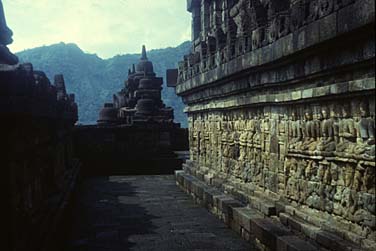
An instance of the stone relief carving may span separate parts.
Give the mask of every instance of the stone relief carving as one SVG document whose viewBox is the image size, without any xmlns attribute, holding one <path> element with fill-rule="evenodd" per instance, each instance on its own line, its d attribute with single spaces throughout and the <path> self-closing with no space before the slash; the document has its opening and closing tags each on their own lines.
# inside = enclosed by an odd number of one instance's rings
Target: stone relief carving
<svg viewBox="0 0 376 251">
<path fill-rule="evenodd" d="M 193 123 L 191 134 L 191 154 L 199 165 L 214 170 L 222 175 L 238 179 L 245 183 L 251 183 L 261 188 L 284 195 L 287 199 L 306 206 L 338 215 L 363 226 L 368 226 L 375 218 L 375 208 L 373 204 L 375 199 L 375 140 L 374 111 L 369 108 L 374 104 L 361 99 L 354 102 L 345 101 L 339 105 L 329 102 L 320 104 L 302 105 L 277 109 L 256 108 L 236 111 L 218 112 L 196 115 L 189 120 Z"/>
</svg>

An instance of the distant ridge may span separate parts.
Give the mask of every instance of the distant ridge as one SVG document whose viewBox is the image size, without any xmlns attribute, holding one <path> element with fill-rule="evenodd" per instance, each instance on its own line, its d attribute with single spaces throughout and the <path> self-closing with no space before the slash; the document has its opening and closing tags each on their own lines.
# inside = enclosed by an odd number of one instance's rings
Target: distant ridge
<svg viewBox="0 0 376 251">
<path fill-rule="evenodd" d="M 133 64 L 138 62 L 141 54 L 134 54 L 118 55 L 108 59 L 103 59 L 94 54 L 89 54 L 82 51 L 79 46 L 73 43 L 59 43 L 57 44 L 30 49 L 17 53 L 21 62 L 30 62 L 34 64 L 34 69 L 45 71 L 48 77 L 52 80 L 54 75 L 60 73 L 64 75 L 66 81 L 68 92 L 76 94 L 79 111 L 79 122 L 85 124 L 92 124 L 96 122 L 99 111 L 104 103 L 112 100 L 112 95 L 121 90 L 124 86 L 124 80 L 127 78 L 128 70 Z M 155 72 L 165 80 L 165 75 L 166 69 L 177 67 L 177 64 L 190 49 L 190 42 L 186 42 L 176 47 L 172 47 L 148 51 L 148 58 L 153 61 Z M 183 124 L 181 125 L 187 128 L 187 120 L 186 116 L 183 112 L 184 106 L 180 98 L 176 96 L 175 91 L 171 88 L 167 88 L 165 82 L 162 93 L 165 104 L 173 107 L 175 111 L 175 120 Z"/>
</svg>

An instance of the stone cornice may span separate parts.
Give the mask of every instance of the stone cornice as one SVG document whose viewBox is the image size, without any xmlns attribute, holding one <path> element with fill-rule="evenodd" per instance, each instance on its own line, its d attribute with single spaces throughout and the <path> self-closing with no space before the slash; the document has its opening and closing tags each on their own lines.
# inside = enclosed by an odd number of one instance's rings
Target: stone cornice
<svg viewBox="0 0 376 251">
<path fill-rule="evenodd" d="M 191 113 L 212 110 L 237 109 L 241 107 L 260 105 L 283 105 L 290 102 L 308 101 L 318 99 L 323 97 L 328 98 L 335 95 L 362 95 L 362 93 L 375 91 L 375 78 L 368 78 L 348 82 L 336 83 L 325 86 L 293 91 L 287 90 L 283 92 L 279 92 L 274 94 L 266 93 L 255 95 L 252 92 L 244 94 L 240 96 L 232 96 L 216 99 L 216 102 L 208 102 L 186 106 L 185 112 Z"/>
</svg>

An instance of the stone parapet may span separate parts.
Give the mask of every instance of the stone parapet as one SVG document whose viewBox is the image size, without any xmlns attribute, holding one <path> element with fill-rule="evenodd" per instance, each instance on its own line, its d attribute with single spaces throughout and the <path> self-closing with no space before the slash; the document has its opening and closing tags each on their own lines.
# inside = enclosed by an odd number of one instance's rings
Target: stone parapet
<svg viewBox="0 0 376 251">
<path fill-rule="evenodd" d="M 67 226 L 66 215 L 70 200 L 79 170 L 79 163 L 74 156 L 72 132 L 78 117 L 74 95 L 67 95 L 64 87 L 61 91 L 56 85 L 52 85 L 44 73 L 32 70 L 32 64 L 11 66 L 7 65 L 0 65 L 0 114 L 2 121 L 0 136 L 2 153 L 4 157 L 2 161 L 3 180 L 1 184 L 1 194 L 4 199 L 3 208 L 5 212 L 2 219 L 3 225 L 7 232 L 2 241 L 5 250 L 59 250 L 64 242 L 64 227 Z M 59 96 L 59 91 L 65 92 Z"/>
</svg>

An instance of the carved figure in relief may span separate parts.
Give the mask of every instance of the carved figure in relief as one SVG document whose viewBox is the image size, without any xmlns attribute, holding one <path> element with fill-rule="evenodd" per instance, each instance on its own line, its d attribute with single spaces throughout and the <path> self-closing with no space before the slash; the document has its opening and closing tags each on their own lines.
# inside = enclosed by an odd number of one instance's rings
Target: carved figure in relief
<svg viewBox="0 0 376 251">
<path fill-rule="evenodd" d="M 222 142 L 221 140 L 222 144 L 223 155 L 224 157 L 228 157 L 227 139 L 228 131 L 228 125 L 227 121 L 225 121 L 224 120 L 223 125 Z"/>
<path fill-rule="evenodd" d="M 318 18 L 319 14 L 319 5 L 318 0 L 313 0 L 309 2 L 308 11 L 309 13 L 307 18 L 310 22 L 314 21 Z"/>
<path fill-rule="evenodd" d="M 234 129 L 234 125 L 235 125 L 234 121 L 231 121 L 229 125 L 230 125 L 228 137 L 229 153 L 229 158 L 234 159 L 235 159 L 236 147 L 236 140 L 237 134 L 235 130 Z"/>
<path fill-rule="evenodd" d="M 255 155 L 256 159 L 256 165 L 254 176 L 255 174 L 255 180 L 254 178 L 255 183 L 256 183 L 260 184 L 262 176 L 263 164 L 262 157 L 262 153 L 260 151 L 256 151 Z"/>
<path fill-rule="evenodd" d="M 357 136 L 357 145 L 355 149 L 355 153 L 359 155 L 362 155 L 366 157 L 374 157 L 375 155 L 375 121 L 374 119 L 369 117 L 368 107 L 366 103 L 365 102 L 360 104 L 360 114 L 361 118 L 357 124 L 358 135 Z"/>
<path fill-rule="evenodd" d="M 343 104 L 342 106 L 341 119 L 339 123 L 339 143 L 337 144 L 336 151 L 338 152 L 353 153 L 356 146 L 356 136 L 355 123 L 353 118 L 351 118 L 350 111 L 351 110 L 349 105 L 347 104 Z"/>
<path fill-rule="evenodd" d="M 343 177 L 344 177 L 345 188 L 346 187 L 351 187 L 352 185 L 355 171 L 353 166 L 349 163 L 346 163 Z"/>
<path fill-rule="evenodd" d="M 317 145 L 317 136 L 316 132 L 315 123 L 313 122 L 313 118 L 311 113 L 310 111 L 306 111 L 305 113 L 304 132 L 304 139 L 301 148 L 301 150 L 306 151 L 313 151 L 316 149 Z"/>
<path fill-rule="evenodd" d="M 328 109 L 324 108 L 323 110 L 322 108 L 322 114 L 323 120 L 321 128 L 322 132 L 321 134 L 322 136 L 321 140 L 317 147 L 318 152 L 319 151 L 330 152 L 335 151 L 336 147 L 335 141 L 334 138 L 334 123 L 332 118 L 329 118 Z"/>
<path fill-rule="evenodd" d="M 321 136 L 322 129 L 321 131 L 322 118 L 321 109 L 315 109 L 314 115 L 313 116 L 313 120 L 315 131 L 315 133 L 317 137 L 317 139 L 320 139 L 322 135 Z"/>
<path fill-rule="evenodd" d="M 365 172 L 363 176 L 362 186 L 363 184 L 362 190 L 371 194 L 375 194 L 376 190 L 375 191 L 376 179 L 375 167 L 371 166 L 366 166 L 365 168 Z M 363 163 L 359 163 L 359 165 L 363 165 Z"/>
<path fill-rule="evenodd" d="M 247 126 L 248 131 L 247 140 L 247 144 L 249 149 L 251 149 L 253 146 L 253 141 L 256 131 L 255 120 L 256 119 L 252 118 L 248 121 Z"/>
<path fill-rule="evenodd" d="M 257 117 L 254 118 L 255 128 L 255 133 L 253 139 L 253 146 L 257 148 L 261 148 L 261 127 L 259 119 L 260 119 L 258 115 Z"/>
<path fill-rule="evenodd" d="M 324 180 L 326 169 L 326 165 L 322 164 L 324 163 L 319 163 L 318 167 L 317 176 L 317 180 L 321 182 L 325 181 Z"/>
<path fill-rule="evenodd" d="M 353 179 L 352 189 L 359 191 L 361 189 L 363 178 L 364 168 L 360 165 L 358 164 L 355 170 L 355 171 Z"/>
<path fill-rule="evenodd" d="M 334 163 L 336 162 L 331 162 L 331 168 L 333 171 L 333 179 L 335 180 L 333 185 L 340 186 L 342 187 L 345 186 L 345 169 L 343 165 L 342 164 Z"/>
<path fill-rule="evenodd" d="M 334 5 L 334 0 L 319 0 L 319 12 L 321 17 L 325 16 L 331 13 L 333 9 Z"/>
<path fill-rule="evenodd" d="M 288 124 L 287 126 L 288 116 L 286 115 L 280 115 L 278 129 L 279 134 L 280 138 L 284 138 L 285 137 L 288 130 Z"/>
<path fill-rule="evenodd" d="M 249 4 L 250 0 L 239 0 L 237 4 L 232 8 L 230 12 L 230 16 L 233 17 L 238 29 L 237 32 L 239 35 L 243 35 L 248 30 L 246 29 L 250 27 L 250 17 L 248 12 L 249 8 Z"/>
<path fill-rule="evenodd" d="M 324 170 L 323 183 L 327 185 L 331 185 L 332 181 L 332 171 L 330 167 L 330 163 L 326 161 L 322 161 L 324 162 L 320 163 L 324 168 Z"/>
<path fill-rule="evenodd" d="M 333 122 L 334 142 L 335 141 L 336 146 L 338 145 L 340 141 L 339 132 L 339 117 L 340 117 L 337 111 L 338 111 L 338 108 L 336 107 L 335 106 L 331 112 L 330 111 L 331 118 Z"/>
<path fill-rule="evenodd" d="M 340 176 L 340 174 L 339 170 L 338 165 L 334 164 L 336 163 L 331 162 L 329 165 L 329 167 L 331 175 L 331 184 L 332 186 L 336 186 L 338 185 L 338 181 Z"/>
<path fill-rule="evenodd" d="M 240 150 L 240 154 L 239 159 L 240 161 L 244 161 L 246 159 L 247 155 L 247 144 L 248 132 L 246 131 L 242 131 L 239 138 Z"/>
<path fill-rule="evenodd" d="M 296 179 L 300 179 L 304 178 L 305 174 L 305 170 L 307 166 L 307 161 L 305 161 L 304 159 L 300 161 L 299 160 L 296 171 L 295 176 Z"/>
<path fill-rule="evenodd" d="M 279 150 L 280 160 L 283 160 L 285 155 L 286 155 L 286 148 L 288 129 L 288 117 L 285 113 L 285 115 L 280 115 L 278 126 L 278 138 Z"/>
<path fill-rule="evenodd" d="M 292 112 L 291 117 L 290 126 L 290 130 L 289 134 L 290 136 L 289 149 L 299 149 L 300 145 L 301 147 L 302 141 L 301 143 L 302 137 L 301 122 L 298 118 L 295 112 Z"/>
<path fill-rule="evenodd" d="M 313 178 L 316 174 L 315 171 L 313 167 L 314 161 L 310 160 L 307 164 L 305 168 L 304 175 L 306 180 L 308 181 L 312 179 L 312 176 Z"/>
<path fill-rule="evenodd" d="M 343 192 L 342 197 L 341 203 L 342 207 L 342 215 L 348 219 L 355 213 L 356 205 L 355 200 L 356 194 L 353 194 L 356 192 L 353 192 L 350 188 L 346 187 Z"/>
<path fill-rule="evenodd" d="M 298 166 L 298 163 L 296 159 L 294 158 L 286 158 L 284 166 L 285 166 L 284 175 L 285 175 L 285 179 L 288 179 L 290 177 L 296 177 L 297 170 Z M 284 184 L 287 185 L 287 183 Z"/>
</svg>

